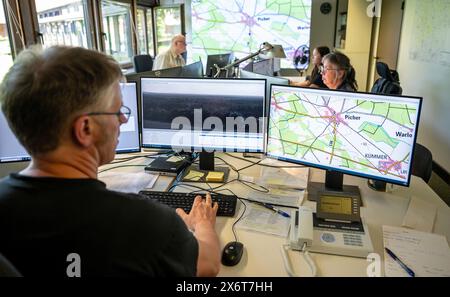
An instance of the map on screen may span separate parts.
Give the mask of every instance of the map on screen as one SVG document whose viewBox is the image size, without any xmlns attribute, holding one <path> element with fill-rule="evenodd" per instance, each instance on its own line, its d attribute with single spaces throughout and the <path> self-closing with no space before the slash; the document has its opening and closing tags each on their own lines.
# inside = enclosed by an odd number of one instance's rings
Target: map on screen
<svg viewBox="0 0 450 297">
<path fill-rule="evenodd" d="M 408 184 L 410 166 L 416 137 L 418 120 L 421 102 L 419 98 L 384 96 L 361 93 L 334 92 L 287 87 L 273 86 L 269 120 L 268 146 L 267 151 L 270 156 L 307 163 L 321 167 L 336 169 L 358 175 L 379 178 L 401 184 Z"/>
<path fill-rule="evenodd" d="M 310 39 L 311 0 L 288 1 L 284 0 L 268 0 L 264 1 L 254 0 L 192 0 L 191 4 L 192 24 L 192 43 L 188 50 L 195 61 L 199 55 L 204 62 L 208 55 L 233 52 L 238 59 L 258 50 L 263 42 L 282 45 L 288 59 L 281 59 L 281 68 L 294 68 L 293 58 L 297 50 L 305 46 L 309 47 Z"/>
</svg>

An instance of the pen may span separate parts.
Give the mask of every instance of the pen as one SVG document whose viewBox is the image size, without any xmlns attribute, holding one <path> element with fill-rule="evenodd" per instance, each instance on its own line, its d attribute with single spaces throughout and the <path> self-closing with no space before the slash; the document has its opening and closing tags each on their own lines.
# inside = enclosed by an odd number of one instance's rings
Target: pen
<svg viewBox="0 0 450 297">
<path fill-rule="evenodd" d="M 287 213 L 279 209 L 274 207 L 273 205 L 265 203 L 261 203 L 261 205 L 281 215 L 284 217 L 290 218 L 290 215 Z"/>
<path fill-rule="evenodd" d="M 415 275 L 415 273 L 400 260 L 390 249 L 386 248 L 385 249 L 389 256 L 391 256 L 406 272 L 412 277 L 416 276 Z"/>
</svg>

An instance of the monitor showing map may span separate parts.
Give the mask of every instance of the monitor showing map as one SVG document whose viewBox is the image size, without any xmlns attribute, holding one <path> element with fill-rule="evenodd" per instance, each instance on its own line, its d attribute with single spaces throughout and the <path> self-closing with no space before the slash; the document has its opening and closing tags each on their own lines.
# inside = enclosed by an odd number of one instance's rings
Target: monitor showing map
<svg viewBox="0 0 450 297">
<path fill-rule="evenodd" d="M 410 184 L 411 167 L 417 134 L 422 98 L 405 96 L 397 96 L 324 90 L 284 86 L 272 85 L 268 132 L 267 155 L 278 159 L 334 171 L 406 186 Z"/>
</svg>

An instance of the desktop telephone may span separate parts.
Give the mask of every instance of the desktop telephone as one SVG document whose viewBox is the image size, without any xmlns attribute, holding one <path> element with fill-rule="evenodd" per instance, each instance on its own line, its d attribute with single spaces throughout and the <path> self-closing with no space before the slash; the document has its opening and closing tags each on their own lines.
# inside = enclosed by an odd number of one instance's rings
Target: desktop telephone
<svg viewBox="0 0 450 297">
<path fill-rule="evenodd" d="M 373 248 L 367 225 L 362 220 L 349 222 L 335 221 L 326 220 L 318 217 L 311 208 L 301 206 L 291 217 L 291 228 L 289 244 L 291 249 L 312 252 L 347 256 L 365 258 L 373 251 Z"/>
</svg>

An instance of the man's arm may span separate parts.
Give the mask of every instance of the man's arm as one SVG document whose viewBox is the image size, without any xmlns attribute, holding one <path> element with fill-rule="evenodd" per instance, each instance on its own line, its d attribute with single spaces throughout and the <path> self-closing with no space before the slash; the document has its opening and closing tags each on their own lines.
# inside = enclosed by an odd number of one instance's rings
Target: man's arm
<svg viewBox="0 0 450 297">
<path fill-rule="evenodd" d="M 215 202 L 213 207 L 210 194 L 206 194 L 206 200 L 202 200 L 201 196 L 196 196 L 191 210 L 188 216 L 182 209 L 177 209 L 177 213 L 184 221 L 188 227 L 188 228 L 192 230 L 199 244 L 199 253 L 197 265 L 197 276 L 216 276 L 220 269 L 220 246 L 218 237 L 215 228 L 216 215 L 218 206 Z"/>
</svg>

